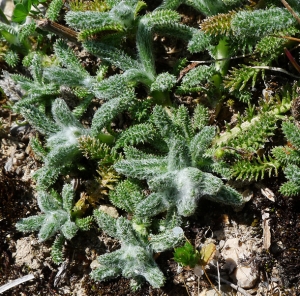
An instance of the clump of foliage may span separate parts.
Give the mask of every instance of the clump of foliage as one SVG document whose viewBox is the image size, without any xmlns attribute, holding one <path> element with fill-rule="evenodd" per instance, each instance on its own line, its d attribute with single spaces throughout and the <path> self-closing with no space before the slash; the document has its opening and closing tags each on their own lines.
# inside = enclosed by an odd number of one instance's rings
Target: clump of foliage
<svg viewBox="0 0 300 296">
<path fill-rule="evenodd" d="M 24 64 L 28 65 L 27 59 L 31 59 L 30 56 L 37 51 L 44 52 L 48 49 L 45 40 L 46 38 L 42 32 L 38 30 L 38 26 L 34 19 L 36 19 L 45 17 L 53 21 L 56 21 L 63 6 L 63 0 L 57 0 L 48 1 L 44 0 L 16 0 L 14 2 L 15 6 L 12 12 L 11 21 L 0 8 L 0 37 L 4 42 L 4 44 L 0 46 L 3 51 L 3 58 L 8 65 L 13 68 L 17 66 L 20 60 L 22 60 Z"/>
<path fill-rule="evenodd" d="M 177 244 L 183 239 L 183 232 L 181 228 L 167 229 L 164 235 L 158 234 L 160 236 L 159 243 L 155 243 L 155 236 L 151 237 L 150 241 L 134 229 L 130 221 L 124 217 L 120 217 L 116 219 L 111 217 L 103 212 L 98 210 L 94 212 L 94 214 L 96 220 L 101 229 L 102 229 L 111 236 L 117 238 L 121 244 L 121 248 L 111 253 L 102 255 L 97 259 L 101 266 L 92 271 L 91 277 L 97 280 L 104 280 L 116 277 L 121 274 L 127 278 L 132 278 L 131 286 L 134 290 L 140 287 L 143 280 L 146 279 L 153 287 L 158 288 L 164 284 L 165 279 L 163 274 L 158 267 L 153 257 L 155 250 L 160 252 L 170 248 L 170 246 Z M 164 244 L 162 238 L 170 244 Z"/>
<path fill-rule="evenodd" d="M 273 148 L 272 152 L 276 159 L 281 163 L 284 168 L 285 175 L 288 180 L 287 182 L 281 185 L 280 190 L 281 193 L 288 196 L 292 196 L 299 195 L 300 191 L 300 170 L 299 166 L 300 162 L 300 131 L 298 126 L 294 122 L 286 121 L 282 123 L 282 130 L 288 142 L 286 146 L 278 146 Z"/>
<path fill-rule="evenodd" d="M 168 150 L 166 155 L 159 155 L 148 154 L 131 147 L 125 147 L 125 153 L 126 159 L 119 162 L 114 165 L 117 172 L 124 174 L 128 177 L 140 179 L 141 180 L 146 179 L 152 193 L 136 207 L 136 213 L 140 216 L 153 216 L 170 209 L 176 208 L 179 215 L 186 216 L 190 216 L 195 212 L 198 201 L 202 196 L 217 202 L 222 202 L 226 204 L 239 205 L 242 203 L 242 198 L 235 190 L 223 184 L 223 181 L 219 178 L 206 171 L 213 169 L 213 161 L 206 156 L 205 153 L 215 135 L 215 131 L 214 127 L 208 126 L 198 126 L 199 122 L 194 122 L 194 126 L 191 124 L 187 109 L 183 107 L 176 109 L 172 118 L 160 107 L 156 106 L 153 111 L 153 125 L 152 129 L 159 133 Z M 126 134 L 127 140 L 131 137 L 138 137 L 135 133 L 128 130 Z M 138 136 L 141 140 L 146 137 L 141 129 Z M 145 130 L 149 137 L 151 129 Z"/>
<path fill-rule="evenodd" d="M 39 190 L 37 198 L 39 207 L 43 213 L 41 214 L 22 219 L 16 224 L 16 228 L 20 231 L 25 232 L 25 233 L 39 230 L 38 236 L 40 241 L 44 241 L 54 236 L 55 234 L 60 233 L 53 245 L 52 252 L 52 258 L 54 262 L 58 264 L 63 262 L 63 258 L 62 249 L 65 239 L 71 240 L 79 230 L 87 230 L 90 228 L 93 217 L 88 217 L 82 218 L 78 215 L 72 212 L 75 192 L 72 184 L 65 184 L 62 190 L 61 197 L 57 192 L 53 190 L 49 192 Z"/>
<path fill-rule="evenodd" d="M 36 171 L 34 174 L 38 187 L 44 189 L 49 188 L 57 179 L 60 174 L 70 172 L 76 165 L 76 160 L 78 160 L 82 154 L 79 148 L 78 142 L 80 137 L 91 134 L 92 130 L 84 127 L 69 109 L 64 100 L 58 98 L 53 102 L 52 109 L 52 113 L 53 119 L 46 117 L 44 112 L 40 111 L 37 107 L 31 105 L 25 104 L 20 108 L 21 114 L 39 131 L 47 137 L 46 142 L 46 149 L 44 149 L 37 139 L 32 139 L 31 144 L 33 149 L 44 162 L 44 166 Z M 113 141 L 114 137 L 108 134 L 103 133 L 99 133 L 98 138 L 104 142 L 109 143 Z"/>
</svg>

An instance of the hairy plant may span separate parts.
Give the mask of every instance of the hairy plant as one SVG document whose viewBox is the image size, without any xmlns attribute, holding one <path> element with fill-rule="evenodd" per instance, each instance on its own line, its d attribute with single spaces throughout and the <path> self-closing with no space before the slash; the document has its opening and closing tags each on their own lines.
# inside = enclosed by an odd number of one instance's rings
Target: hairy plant
<svg viewBox="0 0 300 296">
<path fill-rule="evenodd" d="M 139 84 L 144 85 L 156 104 L 171 105 L 169 94 L 170 89 L 176 84 L 176 77 L 167 72 L 158 74 L 156 73 L 155 62 L 152 45 L 153 34 L 157 33 L 174 36 L 188 41 L 196 30 L 179 23 L 180 16 L 177 12 L 170 10 L 160 10 L 140 16 L 136 14 L 146 4 L 141 1 L 116 1 L 109 12 L 87 11 L 89 12 L 69 12 L 66 16 L 67 23 L 77 29 L 83 30 L 80 36 L 89 34 L 84 29 L 92 30 L 91 34 L 101 31 L 102 35 L 106 32 L 103 38 L 100 36 L 99 40 L 88 40 L 84 42 L 84 46 L 88 51 L 115 66 L 121 69 L 125 73 L 112 76 L 106 81 L 101 82 L 95 85 L 95 93 L 97 97 L 105 97 L 103 90 L 107 91 L 110 86 L 110 93 L 123 92 L 124 87 L 131 85 L 135 86 Z M 132 54 L 125 51 L 120 47 L 118 41 L 116 46 L 115 42 L 110 42 L 107 36 L 116 36 L 115 32 L 120 32 L 127 37 L 132 32 L 136 42 L 137 54 L 137 58 L 132 58 Z M 112 86 L 117 87 L 112 90 Z"/>
<path fill-rule="evenodd" d="M 267 104 L 262 104 L 260 111 L 256 115 L 253 108 L 248 108 L 248 114 L 243 117 L 238 117 L 238 124 L 233 128 L 217 136 L 213 141 L 213 149 L 207 154 L 214 155 L 217 159 L 230 162 L 230 178 L 236 178 L 244 180 L 256 180 L 264 178 L 265 174 L 272 175 L 277 175 L 279 169 L 281 165 L 278 160 L 265 153 L 272 137 L 277 129 L 277 123 L 284 118 L 283 115 L 289 111 L 291 106 L 291 94 L 287 91 L 282 91 L 282 96 L 281 100 L 278 95 L 275 101 L 270 100 Z"/>
<path fill-rule="evenodd" d="M 10 78 L 17 83 L 17 85 L 21 88 L 23 92 L 23 96 L 14 104 L 13 108 L 16 112 L 20 112 L 20 108 L 24 105 L 33 105 L 39 102 L 39 109 L 43 106 L 49 105 L 51 99 L 54 100 L 55 96 L 59 94 L 59 85 L 50 82 L 46 79 L 44 79 L 43 74 L 42 59 L 41 55 L 37 54 L 31 59 L 30 73 L 33 78 L 29 78 L 23 75 L 17 74 L 11 74 Z"/>
<path fill-rule="evenodd" d="M 182 229 L 178 227 L 166 229 L 163 234 L 158 234 L 159 238 L 152 234 L 150 241 L 146 237 L 135 231 L 130 221 L 123 217 L 120 217 L 116 219 L 101 211 L 97 210 L 93 213 L 100 228 L 104 230 L 109 235 L 119 240 L 121 244 L 121 248 L 113 252 L 102 255 L 97 258 L 100 266 L 92 271 L 91 277 L 96 280 L 101 281 L 113 278 L 122 275 L 126 278 L 132 278 L 131 285 L 133 290 L 139 288 L 143 280 L 147 280 L 154 288 L 158 288 L 164 285 L 165 279 L 163 274 L 157 265 L 153 257 L 155 252 L 160 252 L 173 247 L 180 243 L 184 237 Z"/>
<path fill-rule="evenodd" d="M 18 231 L 27 232 L 39 231 L 38 237 L 40 241 L 44 241 L 54 236 L 55 234 L 60 233 L 61 235 L 54 243 L 54 247 L 52 251 L 52 257 L 55 263 L 60 264 L 63 260 L 61 250 L 65 239 L 71 240 L 79 230 L 89 230 L 93 217 L 86 217 L 84 218 L 73 216 L 72 211 L 75 191 L 72 184 L 65 184 L 62 190 L 61 196 L 53 190 L 49 192 L 43 191 L 38 191 L 37 198 L 38 204 L 42 214 L 37 215 L 24 218 L 17 222 L 16 227 Z"/>
<path fill-rule="evenodd" d="M 153 123 L 155 127 L 160 134 L 161 140 L 165 142 L 168 148 L 168 154 L 159 156 L 151 154 L 144 153 L 132 147 L 124 147 L 126 159 L 119 162 L 114 165 L 116 171 L 129 177 L 147 181 L 149 188 L 152 192 L 149 196 L 138 204 L 135 209 L 135 214 L 142 217 L 145 216 L 152 217 L 162 212 L 176 208 L 179 215 L 186 216 L 190 216 L 195 212 L 198 201 L 201 197 L 205 197 L 217 202 L 222 202 L 226 204 L 237 205 L 242 204 L 242 198 L 235 190 L 223 184 L 221 179 L 207 172 L 202 172 L 212 166 L 213 160 L 206 157 L 205 153 L 215 135 L 215 128 L 210 126 L 201 127 L 200 131 L 196 132 L 198 127 L 192 126 L 186 108 L 182 107 L 175 111 L 171 119 L 161 107 L 156 106 L 153 111 Z"/>
<path fill-rule="evenodd" d="M 33 38 L 33 35 L 36 35 L 36 24 L 33 22 L 29 22 L 25 24 L 18 24 L 8 21 L 4 14 L 0 15 L 4 18 L 0 20 L 0 38 L 6 40 L 1 48 L 5 59 L 9 66 L 14 67 L 17 65 L 16 61 L 29 54 L 30 51 L 32 50 L 33 44 L 29 37 Z M 16 57 L 17 55 L 17 60 L 15 58 L 13 63 L 9 57 L 12 51 Z"/>
<path fill-rule="evenodd" d="M 59 175 L 72 169 L 77 164 L 73 162 L 79 159 L 82 154 L 78 145 L 78 139 L 83 136 L 91 134 L 91 130 L 83 127 L 83 126 L 69 109 L 64 100 L 60 99 L 56 99 L 52 106 L 52 113 L 53 119 L 46 116 L 44 112 L 42 112 L 34 106 L 26 104 L 21 107 L 20 111 L 27 121 L 41 133 L 46 136 L 46 148 L 43 153 L 43 148 L 36 142 L 34 142 L 33 148 L 37 148 L 36 150 L 43 160 L 44 166 L 34 173 L 34 177 L 37 181 L 38 188 L 46 189 L 54 183 Z M 108 134 L 100 133 L 96 135 L 104 142 L 112 143 L 114 137 Z"/>
<path fill-rule="evenodd" d="M 256 83 L 259 74 L 264 77 L 265 69 L 277 62 L 278 58 L 282 53 L 285 47 L 291 47 L 291 42 L 287 39 L 279 37 L 289 35 L 293 35 L 300 31 L 296 20 L 288 10 L 281 5 L 280 7 L 265 7 L 266 3 L 251 8 L 222 11 L 214 2 L 214 7 L 217 11 L 210 10 L 213 13 L 207 13 L 208 17 L 201 23 L 201 29 L 193 35 L 188 45 L 188 49 L 193 53 L 207 50 L 214 60 L 215 69 L 219 74 L 214 73 L 212 77 L 206 76 L 205 80 L 201 80 L 203 75 L 201 70 L 192 70 L 199 73 L 199 81 L 198 88 L 192 87 L 190 91 L 206 91 L 204 87 L 209 80 L 216 89 L 221 89 L 222 94 L 229 92 L 243 102 L 249 103 L 251 99 L 250 90 Z M 230 60 L 232 55 L 249 53 L 248 63 L 240 62 L 238 67 L 230 68 Z M 164 1 L 163 7 L 176 7 L 182 3 L 193 6 L 197 9 L 198 1 Z M 230 1 L 229 6 L 232 5 L 237 7 L 244 4 L 238 1 Z M 295 2 L 290 4 L 297 12 L 298 6 Z M 213 95 L 221 97 L 219 92 L 214 91 Z M 205 5 L 206 1 L 199 1 L 200 6 Z M 222 6 L 226 6 L 225 1 L 220 1 Z M 189 91 L 186 87 L 185 93 Z"/>
<path fill-rule="evenodd" d="M 208 16 L 226 12 L 237 6 L 238 6 L 244 2 L 239 0 L 235 0 L 229 1 L 219 0 L 212 2 L 208 0 L 164 0 L 163 3 L 156 9 L 177 9 L 181 4 L 185 4 L 191 6 L 205 15 Z"/>
<path fill-rule="evenodd" d="M 275 157 L 283 166 L 285 175 L 288 181 L 281 185 L 280 192 L 285 195 L 290 196 L 298 195 L 300 192 L 300 170 L 299 166 L 300 162 L 300 154 L 299 150 L 300 146 L 300 129 L 294 122 L 286 121 L 282 123 L 282 130 L 288 142 L 286 146 L 280 146 L 273 148 L 272 152 Z"/>
</svg>

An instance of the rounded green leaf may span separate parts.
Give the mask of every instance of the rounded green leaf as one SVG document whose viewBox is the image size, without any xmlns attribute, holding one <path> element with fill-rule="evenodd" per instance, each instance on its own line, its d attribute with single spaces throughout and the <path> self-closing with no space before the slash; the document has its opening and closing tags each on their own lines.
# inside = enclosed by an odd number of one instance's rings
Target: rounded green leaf
<svg viewBox="0 0 300 296">
<path fill-rule="evenodd" d="M 20 3 L 18 3 L 15 7 L 15 8 L 13 12 L 12 21 L 15 22 L 19 23 L 25 21 L 26 18 L 29 12 L 29 9 L 28 11 L 27 7 Z"/>
</svg>

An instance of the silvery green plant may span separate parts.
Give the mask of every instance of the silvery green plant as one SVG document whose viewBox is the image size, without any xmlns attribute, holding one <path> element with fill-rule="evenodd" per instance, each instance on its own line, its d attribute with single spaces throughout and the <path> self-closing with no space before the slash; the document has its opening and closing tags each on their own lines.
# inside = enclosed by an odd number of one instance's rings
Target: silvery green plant
<svg viewBox="0 0 300 296">
<path fill-rule="evenodd" d="M 17 83 L 17 84 L 22 90 L 23 94 L 20 100 L 15 103 L 12 109 L 17 112 L 20 112 L 19 108 L 25 104 L 32 105 L 38 103 L 40 108 L 50 103 L 50 97 L 53 101 L 54 97 L 59 94 L 59 85 L 52 83 L 48 80 L 43 77 L 42 55 L 36 53 L 31 60 L 31 65 L 29 69 L 32 78 L 30 78 L 20 74 L 10 74 L 10 78 Z"/>
<path fill-rule="evenodd" d="M 99 98 L 105 98 L 109 95 L 118 95 L 123 92 L 124 86 L 142 84 L 147 90 L 153 99 L 154 103 L 164 105 L 172 105 L 169 96 L 169 92 L 176 82 L 176 77 L 168 72 L 157 74 L 155 64 L 155 60 L 153 52 L 153 34 L 157 33 L 174 36 L 188 41 L 197 30 L 179 23 L 180 16 L 177 12 L 170 10 L 160 10 L 149 13 L 139 17 L 136 12 L 141 6 L 141 1 L 115 1 L 109 12 L 69 12 L 66 16 L 66 21 L 70 26 L 83 31 L 90 27 L 104 31 L 107 30 L 107 34 L 111 36 L 111 26 L 118 27 L 129 36 L 132 31 L 135 39 L 137 51 L 137 57 L 133 58 L 131 54 L 113 43 L 109 42 L 106 38 L 98 40 L 90 40 L 87 37 L 83 43 L 86 50 L 122 70 L 124 74 L 116 74 L 101 82 L 94 85 L 94 93 Z"/>
<path fill-rule="evenodd" d="M 52 118 L 48 117 L 44 113 L 34 106 L 26 104 L 21 107 L 20 111 L 27 121 L 41 133 L 46 136 L 46 150 L 34 138 L 31 143 L 34 150 L 44 162 L 44 166 L 36 171 L 34 174 L 34 178 L 36 179 L 38 188 L 46 189 L 54 183 L 59 175 L 68 172 L 76 166 L 76 162 L 82 155 L 78 143 L 79 137 L 90 135 L 97 124 L 97 118 L 95 115 L 91 129 L 85 128 L 72 113 L 63 99 L 58 98 L 53 102 L 52 109 Z M 97 133 L 98 138 L 105 143 L 112 143 L 114 139 L 112 135 L 101 133 Z"/>
<path fill-rule="evenodd" d="M 192 80 L 183 86 L 178 88 L 179 94 L 185 94 L 191 91 L 203 91 L 214 97 L 222 98 L 222 95 L 229 92 L 243 102 L 250 102 L 251 98 L 251 87 L 255 86 L 258 75 L 264 75 L 263 67 L 272 66 L 277 62 L 279 56 L 283 53 L 284 47 L 291 46 L 287 40 L 277 36 L 292 36 L 299 32 L 297 21 L 287 9 L 280 2 L 276 3 L 266 1 L 249 9 L 244 9 L 232 10 L 232 8 L 244 5 L 243 1 L 214 1 L 213 4 L 208 1 L 172 1 L 165 0 L 159 9 L 164 8 L 175 9 L 181 4 L 189 5 L 202 12 L 207 16 L 200 25 L 200 30 L 193 35 L 188 44 L 188 50 L 192 53 L 208 51 L 210 55 L 215 61 L 212 66 L 200 66 L 204 70 L 195 68 L 190 71 L 193 73 L 188 73 L 191 78 L 199 76 L 199 84 Z M 255 54 L 248 64 L 241 64 L 235 68 L 230 68 L 230 57 L 246 53 Z M 291 1 L 290 4 L 295 13 L 299 13 L 300 10 L 298 1 Z M 216 71 L 210 76 L 208 69 Z M 209 88 L 205 87 L 209 81 Z M 184 79 L 189 81 L 189 76 Z M 255 57 L 259 55 L 259 60 Z"/>
<path fill-rule="evenodd" d="M 182 242 L 184 238 L 183 231 L 180 227 L 167 228 L 164 232 L 157 235 L 152 235 L 149 240 L 147 236 L 142 235 L 133 228 L 131 221 L 123 217 L 114 218 L 99 210 L 95 210 L 94 216 L 100 228 L 104 230 L 109 235 L 119 240 L 121 244 L 121 248 L 113 252 L 102 255 L 98 257 L 98 261 L 101 265 L 92 271 L 91 277 L 96 280 L 101 281 L 113 278 L 122 275 L 126 278 L 132 278 L 131 285 L 133 290 L 138 289 L 144 280 L 148 281 L 152 287 L 157 288 L 162 287 L 166 279 L 153 258 L 154 252 L 161 252 L 165 250 L 170 249 Z"/>
<path fill-rule="evenodd" d="M 115 117 L 133 105 L 136 99 L 134 89 L 131 85 L 127 85 L 119 75 L 115 75 L 105 79 L 104 78 L 107 68 L 105 65 L 99 66 L 96 76 L 92 76 L 81 64 L 79 60 L 71 49 L 62 40 L 58 40 L 54 45 L 54 51 L 61 66 L 52 66 L 44 69 L 44 77 L 56 85 L 62 85 L 70 88 L 81 97 L 81 103 L 72 111 L 77 118 L 80 118 L 94 97 L 105 100 L 105 103 L 95 112 L 91 129 L 91 134 L 95 136 L 100 133 L 104 127 L 109 126 Z M 117 79 L 111 79 L 111 77 L 117 77 Z"/>
<path fill-rule="evenodd" d="M 89 74 L 81 64 L 80 61 L 70 49 L 65 42 L 59 39 L 53 46 L 55 58 L 51 63 L 53 65 L 47 67 L 43 61 L 46 57 L 35 53 L 31 59 L 28 58 L 30 66 L 29 68 L 32 78 L 25 77 L 24 75 L 14 74 L 9 76 L 15 81 L 22 90 L 24 94 L 20 100 L 13 106 L 14 110 L 18 111 L 19 106 L 26 104 L 37 104 L 40 109 L 42 105 L 49 106 L 56 97 L 66 91 L 66 89 L 80 97 L 80 104 L 72 111 L 78 119 L 84 112 L 93 98 L 93 94 L 91 90 L 92 83 L 102 79 L 104 68 L 99 68 L 98 74 L 94 77 Z"/>
<path fill-rule="evenodd" d="M 294 196 L 300 194 L 300 170 L 299 166 L 300 162 L 300 130 L 296 123 L 291 121 L 284 121 L 282 124 L 282 130 L 289 144 L 282 146 L 278 146 L 273 148 L 272 153 L 275 157 L 282 165 L 284 169 L 284 173 L 288 181 L 282 184 L 280 188 L 280 192 L 285 195 L 290 196 Z"/>
<path fill-rule="evenodd" d="M 0 8 L 0 38 L 5 41 L 1 47 L 1 55 L 3 54 L 4 59 L 10 67 L 15 67 L 20 59 L 22 57 L 26 56 L 32 49 L 32 40 L 28 37 L 33 37 L 35 32 L 36 26 L 35 22 L 31 21 L 24 24 L 18 24 L 8 20 L 2 10 Z M 7 46 L 4 46 L 5 42 Z"/>
<path fill-rule="evenodd" d="M 215 128 L 211 126 L 199 126 L 201 129 L 197 132 L 197 123 L 193 128 L 186 108 L 181 107 L 176 110 L 172 118 L 164 111 L 162 107 L 155 106 L 152 118 L 154 127 L 161 136 L 161 141 L 165 141 L 169 152 L 165 155 L 155 155 L 146 153 L 130 146 L 124 148 L 126 159 L 119 162 L 114 165 L 115 169 L 120 173 L 128 177 L 143 180 L 147 180 L 148 186 L 152 193 L 136 205 L 135 210 L 135 215 L 143 217 L 153 217 L 160 213 L 176 208 L 178 215 L 187 217 L 193 214 L 196 210 L 199 199 L 203 197 L 210 199 L 214 201 L 232 205 L 242 205 L 242 196 L 231 187 L 226 186 L 220 178 L 207 171 L 212 170 L 216 166 L 211 158 L 206 155 L 206 151 L 209 147 L 215 135 Z"/>
<path fill-rule="evenodd" d="M 243 1 L 239 0 L 217 0 L 213 2 L 208 0 L 164 0 L 160 6 L 156 9 L 171 9 L 175 10 L 182 4 L 188 5 L 191 6 L 205 15 L 208 16 L 217 14 L 227 12 L 234 8 L 243 3 Z"/>
<path fill-rule="evenodd" d="M 79 230 L 89 230 L 93 218 L 91 216 L 83 218 L 76 216 L 72 211 L 75 192 L 72 184 L 64 184 L 62 191 L 61 196 L 53 190 L 49 192 L 45 191 L 38 191 L 37 196 L 38 205 L 42 213 L 37 215 L 24 218 L 17 222 L 16 226 L 17 230 L 27 233 L 28 232 L 39 231 L 38 237 L 41 242 L 49 239 L 57 234 L 60 234 L 54 244 L 54 247 L 52 251 L 52 257 L 55 263 L 60 263 L 63 261 L 62 250 L 63 244 L 66 239 L 71 240 Z"/>
</svg>

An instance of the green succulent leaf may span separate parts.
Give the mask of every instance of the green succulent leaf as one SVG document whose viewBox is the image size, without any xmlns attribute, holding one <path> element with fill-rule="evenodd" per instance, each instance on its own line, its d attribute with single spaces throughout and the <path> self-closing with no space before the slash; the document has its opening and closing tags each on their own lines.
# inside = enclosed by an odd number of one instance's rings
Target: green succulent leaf
<svg viewBox="0 0 300 296">
<path fill-rule="evenodd" d="M 188 242 L 185 242 L 184 246 L 180 247 L 174 249 L 174 259 L 175 261 L 183 266 L 188 266 L 192 268 L 195 267 L 196 264 L 198 264 L 201 258 L 201 257 L 200 253 L 196 251 L 194 247 Z"/>
</svg>

